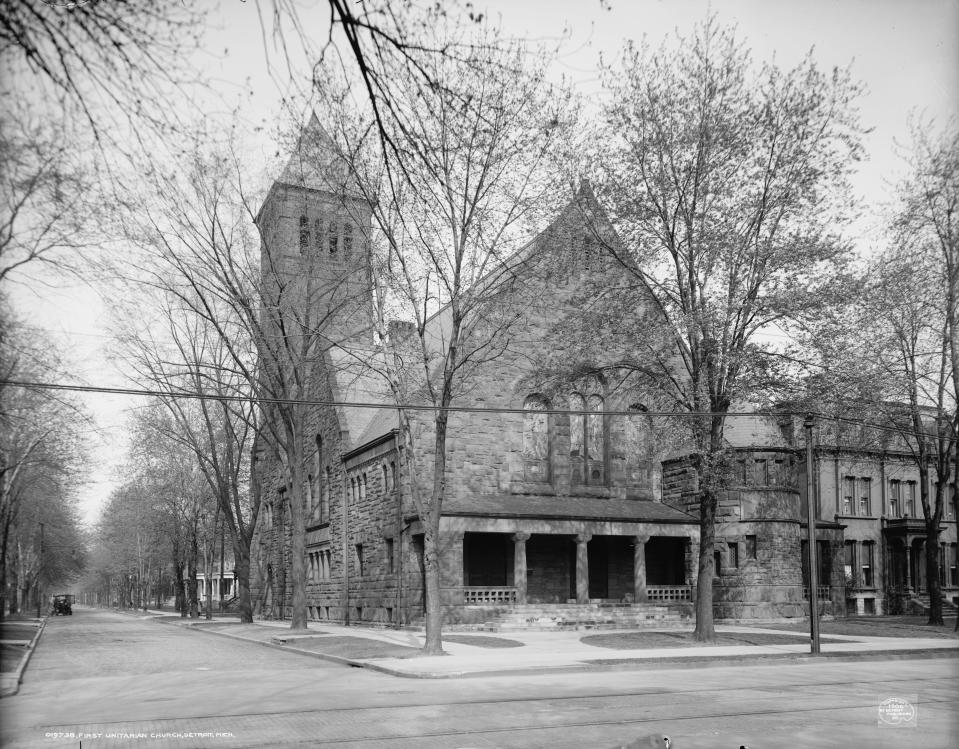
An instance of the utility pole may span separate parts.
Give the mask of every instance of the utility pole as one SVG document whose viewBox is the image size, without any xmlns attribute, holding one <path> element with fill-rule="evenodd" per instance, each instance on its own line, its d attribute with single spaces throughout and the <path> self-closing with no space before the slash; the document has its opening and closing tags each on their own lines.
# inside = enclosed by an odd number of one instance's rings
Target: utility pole
<svg viewBox="0 0 959 749">
<path fill-rule="evenodd" d="M 39 523 L 40 531 L 40 538 L 38 564 L 36 589 L 37 601 L 37 619 L 41 618 L 42 593 L 41 578 L 43 567 L 44 523 Z"/>
<path fill-rule="evenodd" d="M 814 454 L 813 447 L 813 433 L 814 419 L 811 414 L 807 414 L 804 422 L 806 445 L 806 493 L 808 541 L 809 596 L 811 643 L 811 653 L 817 656 L 820 652 L 820 645 L 818 607 L 818 559 L 816 541 L 813 461 Z"/>
</svg>

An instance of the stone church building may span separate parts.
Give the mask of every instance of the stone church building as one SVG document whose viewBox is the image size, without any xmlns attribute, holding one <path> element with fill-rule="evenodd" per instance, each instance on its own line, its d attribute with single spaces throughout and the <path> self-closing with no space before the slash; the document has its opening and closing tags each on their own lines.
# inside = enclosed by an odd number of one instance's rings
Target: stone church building
<svg viewBox="0 0 959 749">
<path fill-rule="evenodd" d="M 501 301 L 522 316 L 514 344 L 477 368 L 455 405 L 478 410 L 453 412 L 449 422 L 447 492 L 440 516 L 441 594 L 446 624 L 659 625 L 691 619 L 699 548 L 695 470 L 661 416 L 653 418 L 643 393 L 623 385 L 614 368 L 562 381 L 544 379 L 540 363 L 577 355 L 557 332 L 588 284 L 618 281 L 620 271 L 597 251 L 593 231 L 608 232 L 605 241 L 618 242 L 589 189 L 582 189 L 520 253 Z M 370 208 L 347 190 L 331 188 L 326 173 L 338 172 L 334 159 L 305 152 L 304 140 L 323 141 L 324 133 L 313 120 L 257 217 L 264 237 L 264 267 L 280 267 L 289 278 L 308 274 L 334 281 L 317 304 L 332 312 L 323 318 L 337 333 L 307 361 L 310 401 L 339 404 L 311 406 L 308 419 L 306 563 L 308 612 L 312 619 L 387 625 L 416 624 L 423 615 L 423 527 L 410 496 L 411 483 L 395 410 L 384 380 L 356 364 L 377 354 L 362 313 L 366 304 Z M 789 427 L 758 417 L 729 425 L 729 441 L 743 468 L 721 501 L 716 547 L 715 610 L 720 619 L 804 616 L 805 467 L 802 446 Z M 843 455 L 832 469 L 826 458 L 817 459 L 820 559 L 825 613 L 882 613 L 888 581 L 904 582 L 911 568 L 885 561 L 892 548 L 915 549 L 916 535 L 883 516 L 887 501 L 878 497 L 860 514 L 845 505 L 843 477 L 866 478 L 872 457 Z M 262 616 L 289 617 L 291 599 L 289 503 L 282 466 L 266 457 L 262 507 L 252 550 L 254 602 Z M 944 524 L 946 573 L 955 587 L 955 515 Z M 413 414 L 419 445 L 432 445 L 431 413 Z M 409 335 L 408 323 L 391 325 L 391 337 Z M 445 321 L 442 310 L 428 322 L 440 330 Z M 343 406 L 349 403 L 382 404 L 383 408 Z M 607 365 L 621 359 L 611 346 Z"/>
</svg>

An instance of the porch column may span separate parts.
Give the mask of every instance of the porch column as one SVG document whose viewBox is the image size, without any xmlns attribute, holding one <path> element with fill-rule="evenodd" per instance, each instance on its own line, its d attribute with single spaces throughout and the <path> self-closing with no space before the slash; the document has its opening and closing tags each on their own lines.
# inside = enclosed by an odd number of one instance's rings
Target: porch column
<svg viewBox="0 0 959 749">
<path fill-rule="evenodd" d="M 649 537 L 646 535 L 637 535 L 633 537 L 634 545 L 634 558 L 633 563 L 634 585 L 634 601 L 638 603 L 643 603 L 648 601 L 646 569 L 645 546 Z"/>
<path fill-rule="evenodd" d="M 577 544 L 576 563 L 576 599 L 578 604 L 589 603 L 589 584 L 588 573 L 589 569 L 588 562 L 587 545 L 592 536 L 592 533 L 580 533 L 575 538 Z"/>
<path fill-rule="evenodd" d="M 526 542 L 530 537 L 530 533 L 526 532 L 518 532 L 511 537 L 514 543 L 514 584 L 516 591 L 516 604 L 527 604 L 527 567 Z"/>
<path fill-rule="evenodd" d="M 906 562 L 905 567 L 905 593 L 912 593 L 912 569 L 911 546 L 908 542 L 904 544 Z"/>
<path fill-rule="evenodd" d="M 461 531 L 446 531 L 441 534 L 439 546 L 440 576 L 440 598 L 441 604 L 463 605 L 465 601 L 464 584 L 464 539 L 465 533 Z"/>
<path fill-rule="evenodd" d="M 684 544 L 685 558 L 685 582 L 690 588 L 690 600 L 695 603 L 697 592 L 699 555 L 700 547 L 699 540 L 687 537 Z"/>
</svg>

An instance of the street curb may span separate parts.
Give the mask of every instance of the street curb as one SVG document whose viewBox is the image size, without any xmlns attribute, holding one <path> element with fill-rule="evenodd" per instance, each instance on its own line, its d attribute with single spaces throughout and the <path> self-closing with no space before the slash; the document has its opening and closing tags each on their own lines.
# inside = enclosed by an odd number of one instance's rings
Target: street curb
<svg viewBox="0 0 959 749">
<path fill-rule="evenodd" d="M 402 678 L 419 679 L 437 679 L 470 678 L 491 676 L 528 675 L 627 670 L 655 670 L 659 668 L 700 668 L 771 664 L 780 661 L 790 661 L 798 663 L 812 663 L 822 659 L 854 662 L 949 657 L 959 658 L 959 648 L 899 649 L 880 651 L 845 652 L 812 654 L 808 653 L 780 653 L 721 656 L 701 656 L 594 660 L 556 666 L 533 666 L 528 668 L 481 671 L 443 672 L 424 672 L 414 673 L 365 661 L 311 651 L 287 645 L 253 639 L 234 634 L 170 622 L 161 623 L 228 638 L 357 668 L 362 668 Z"/>
<path fill-rule="evenodd" d="M 0 692 L 0 697 L 7 697 L 17 695 L 22 680 L 23 674 L 32 656 L 39 638 L 45 627 L 47 617 L 42 617 L 40 621 L 40 625 L 30 642 L 27 646 L 26 650 L 12 676 L 7 677 L 12 683 L 4 686 Z"/>
</svg>

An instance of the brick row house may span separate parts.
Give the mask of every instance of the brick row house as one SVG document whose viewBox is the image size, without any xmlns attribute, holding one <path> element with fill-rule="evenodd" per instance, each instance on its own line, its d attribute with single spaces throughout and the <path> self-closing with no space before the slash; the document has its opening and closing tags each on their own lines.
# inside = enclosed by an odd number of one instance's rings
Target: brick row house
<svg viewBox="0 0 959 749">
<path fill-rule="evenodd" d="M 453 412 L 449 422 L 447 493 L 440 518 L 441 596 L 447 624 L 470 624 L 518 613 L 521 620 L 550 615 L 594 621 L 600 615 L 624 625 L 690 618 L 699 549 L 695 470 L 659 422 L 651 418 L 644 393 L 623 385 L 615 370 L 545 383 L 536 363 L 577 353 L 554 334 L 566 315 L 576 315 L 575 298 L 587 285 L 619 280 L 617 269 L 596 251 L 593 231 L 613 232 L 587 189 L 557 213 L 550 225 L 521 252 L 501 301 L 522 313 L 520 342 L 476 370 L 455 405 L 478 410 Z M 308 361 L 309 400 L 319 403 L 308 410 L 306 567 L 308 612 L 312 619 L 388 624 L 414 623 L 423 613 L 423 528 L 410 497 L 411 482 L 387 383 L 368 365 L 379 356 L 362 311 L 369 301 L 368 258 L 370 208 L 342 188 L 332 189 L 323 172 L 338 172 L 334 159 L 306 155 L 301 145 L 271 190 L 260 213 L 265 263 L 292 277 L 312 274 L 326 280 L 327 335 Z M 804 616 L 805 470 L 801 439 L 771 419 L 730 422 L 729 444 L 741 469 L 721 501 L 716 548 L 716 615 L 724 619 Z M 843 614 L 848 603 L 856 613 L 879 613 L 890 608 L 892 591 L 922 585 L 917 550 L 922 538 L 908 509 L 910 471 L 905 459 L 820 446 L 817 453 L 817 532 L 827 613 Z M 285 474 L 279 462 L 263 451 L 263 508 L 253 548 L 253 594 L 259 614 L 286 618 L 290 611 L 290 519 Z M 955 515 L 944 522 L 945 583 L 955 586 Z M 414 432 L 420 445 L 432 445 L 430 412 L 414 413 Z M 408 324 L 396 322 L 389 331 L 395 342 L 411 334 Z M 322 144 L 324 135 L 314 119 L 303 134 Z M 440 333 L 444 324 L 443 310 L 428 321 Z M 611 342 L 608 363 L 620 360 Z M 899 496 L 898 517 L 889 502 Z"/>
</svg>

